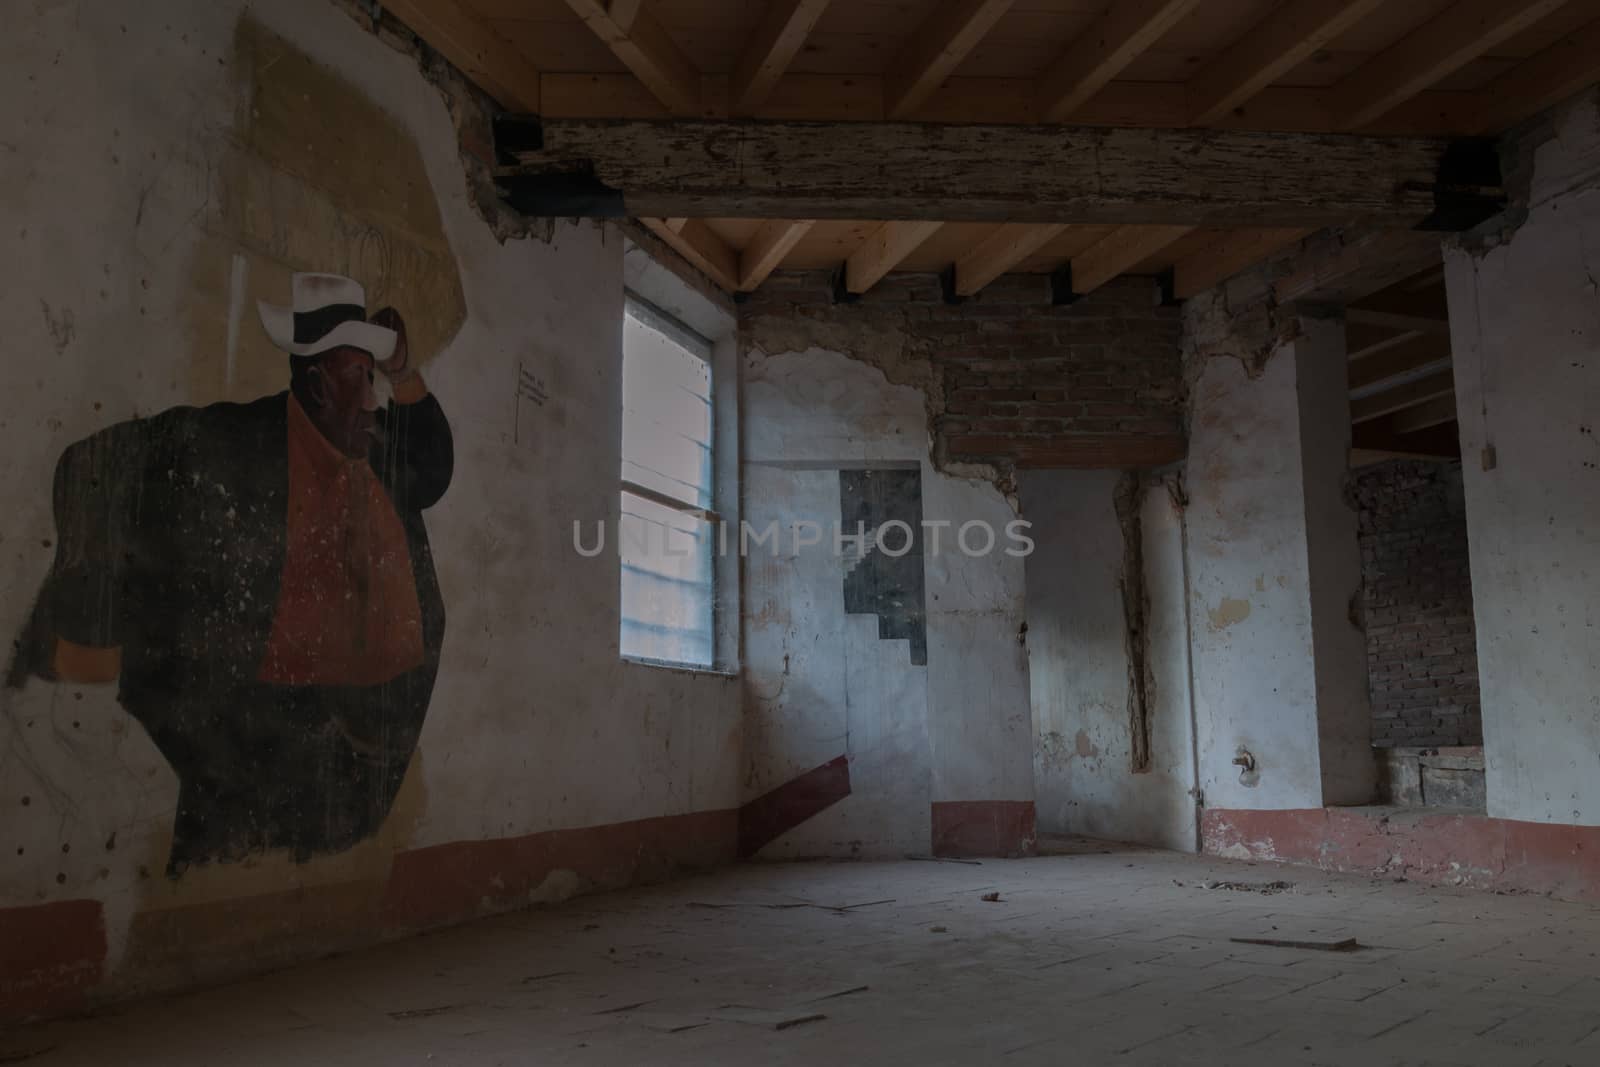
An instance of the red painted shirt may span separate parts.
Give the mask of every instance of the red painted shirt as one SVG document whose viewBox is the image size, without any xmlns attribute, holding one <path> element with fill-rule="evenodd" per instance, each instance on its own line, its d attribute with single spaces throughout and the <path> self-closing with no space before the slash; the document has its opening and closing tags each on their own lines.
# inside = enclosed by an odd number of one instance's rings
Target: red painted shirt
<svg viewBox="0 0 1600 1067">
<path fill-rule="evenodd" d="M 420 665 L 423 659 L 421 615 L 404 525 L 367 459 L 346 457 L 323 436 L 291 394 L 288 400 L 288 500 L 285 554 L 277 607 L 258 679 L 284 685 L 370 686 L 380 684 Z"/>
</svg>

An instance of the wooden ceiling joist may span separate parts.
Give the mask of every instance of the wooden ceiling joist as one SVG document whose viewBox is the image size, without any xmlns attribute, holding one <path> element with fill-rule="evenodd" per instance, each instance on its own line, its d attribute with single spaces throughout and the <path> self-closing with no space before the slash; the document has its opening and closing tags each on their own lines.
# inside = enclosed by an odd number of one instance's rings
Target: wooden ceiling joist
<svg viewBox="0 0 1600 1067">
<path fill-rule="evenodd" d="M 601 203 L 632 217 L 812 218 L 1280 227 L 1308 227 L 1359 219 L 1389 227 L 1412 227 L 1435 211 L 1433 187 L 1447 142 L 1439 140 L 1176 130 L 1083 129 L 1074 127 L 710 121 L 663 122 L 544 119 L 541 149 L 518 153 L 519 165 L 500 174 L 531 189 L 553 188 L 547 205 L 528 199 L 530 213 L 557 216 L 598 212 Z M 582 166 L 592 185 L 580 196 L 562 200 L 558 190 L 570 187 L 575 166 Z M 907 175 L 935 175 L 937 180 L 907 181 Z"/>
<path fill-rule="evenodd" d="M 1351 422 L 1359 423 L 1390 415 L 1449 394 L 1453 392 L 1453 374 L 1447 369 L 1390 389 L 1351 400 Z"/>
<path fill-rule="evenodd" d="M 1440 263 L 1401 283 L 1399 288 L 1406 292 L 1415 292 L 1423 290 L 1436 289 L 1440 294 L 1444 292 L 1445 279 L 1446 273 L 1444 265 Z"/>
<path fill-rule="evenodd" d="M 1478 99 L 1474 130 L 1483 133 L 1497 132 L 1600 81 L 1600 16 L 1576 32 L 1565 36 L 1547 48 L 1506 71 L 1474 94 Z"/>
<path fill-rule="evenodd" d="M 673 115 L 694 115 L 701 109 L 700 75 L 644 0 L 566 0 L 569 6 Z"/>
<path fill-rule="evenodd" d="M 954 70 L 1013 4 L 1014 0 L 944 0 L 912 35 L 889 67 L 884 80 L 884 109 L 888 118 L 903 118 L 914 112 Z"/>
<path fill-rule="evenodd" d="M 1377 354 L 1353 360 L 1349 364 L 1348 383 L 1351 391 L 1360 391 L 1388 380 L 1406 375 L 1419 375 L 1428 370 L 1443 370 L 1448 368 L 1452 356 L 1448 338 L 1430 335 L 1391 348 Z"/>
<path fill-rule="evenodd" d="M 1347 322 L 1408 332 L 1449 334 L 1448 304 L 1442 281 L 1418 288 L 1411 285 L 1409 279 L 1385 291 L 1350 305 L 1345 312 Z"/>
<path fill-rule="evenodd" d="M 816 23 L 826 9 L 829 0 L 773 0 L 742 54 L 731 83 L 731 104 L 734 115 L 752 116 L 766 101 L 777 83 L 801 49 Z"/>
<path fill-rule="evenodd" d="M 1529 27 L 1564 4 L 1567 0 L 1462 0 L 1363 64 L 1334 87 L 1334 117 L 1338 129 L 1359 129 L 1512 36 Z"/>
<path fill-rule="evenodd" d="M 644 217 L 638 220 L 670 247 L 719 286 L 730 293 L 738 290 L 741 269 L 740 254 L 732 248 L 702 219 Z"/>
<path fill-rule="evenodd" d="M 1442 253 L 1440 234 L 1424 231 L 1369 226 L 1328 229 L 1307 238 L 1283 274 L 1273 282 L 1274 298 L 1282 305 L 1301 301 L 1345 305 L 1362 300 L 1441 261 Z"/>
<path fill-rule="evenodd" d="M 1347 322 L 1413 333 L 1449 334 L 1449 324 L 1447 320 L 1413 313 L 1356 307 L 1346 308 L 1345 314 Z"/>
<path fill-rule="evenodd" d="M 1064 54 L 1041 76 L 1036 94 L 1037 120 L 1044 122 L 1063 122 L 1130 64 L 1130 63 L 1197 6 L 1199 0 L 1118 0 L 1068 47 Z"/>
<path fill-rule="evenodd" d="M 1161 251 L 1193 230 L 1190 226 L 1123 226 L 1114 231 L 1071 259 L 1071 279 L 1073 294 L 1081 296 L 1091 293 L 1140 262 Z"/>
<path fill-rule="evenodd" d="M 791 73 L 780 78 L 766 101 L 751 116 L 769 120 L 878 122 L 885 120 L 883 76 Z M 958 76 L 948 78 L 908 119 L 921 122 L 1027 125 L 1038 123 L 1034 79 Z M 545 73 L 541 79 L 542 115 L 552 119 L 612 118 L 643 119 L 670 117 L 662 104 L 629 73 Z M 1073 125 L 1165 129 L 1190 126 L 1188 98 L 1184 84 L 1113 81 L 1070 115 Z M 1294 132 L 1328 132 L 1330 125 L 1325 91 L 1319 88 L 1274 86 L 1264 89 L 1241 108 L 1218 119 L 1213 128 Z M 1402 136 L 1477 134 L 1481 103 L 1476 93 L 1427 91 L 1388 113 L 1363 132 Z M 705 113 L 716 115 L 718 75 L 703 77 Z"/>
<path fill-rule="evenodd" d="M 1354 428 L 1350 464 L 1357 466 L 1388 459 L 1398 458 L 1436 460 L 1459 459 L 1461 454 L 1458 428 L 1454 424 L 1446 423 L 1425 430 L 1404 434 L 1396 433 L 1380 421 L 1366 423 Z"/>
<path fill-rule="evenodd" d="M 1306 237 L 1311 231 L 1304 228 L 1279 228 L 1275 229 L 1243 229 L 1231 232 L 1218 241 L 1177 261 L 1173 268 L 1173 296 L 1177 299 L 1187 299 L 1229 278 L 1252 265 Z"/>
<path fill-rule="evenodd" d="M 1225 50 L 1213 57 L 1188 83 L 1191 110 L 1190 125 L 1207 126 L 1219 120 L 1308 59 L 1328 43 L 1378 8 L 1383 0 L 1292 0 L 1275 9 Z"/>
<path fill-rule="evenodd" d="M 1455 395 L 1452 391 L 1388 416 L 1384 426 L 1395 434 L 1409 434 L 1457 421 L 1457 407 Z"/>
<path fill-rule="evenodd" d="M 752 291 L 761 284 L 814 226 L 814 220 L 769 220 L 760 226 L 740 254 L 737 288 L 742 291 Z"/>
<path fill-rule="evenodd" d="M 891 221 L 878 226 L 846 260 L 844 281 L 846 292 L 859 295 L 866 292 L 942 227 L 944 223 L 923 221 Z"/>
<path fill-rule="evenodd" d="M 541 109 L 541 76 L 539 71 L 506 39 L 458 0 L 385 0 L 384 7 L 504 107 L 512 111 L 535 114 Z"/>
<path fill-rule="evenodd" d="M 957 297 L 974 296 L 995 279 L 1038 251 L 1068 228 L 1061 224 L 1030 224 L 1008 223 L 1002 225 L 959 258 L 953 266 L 953 292 Z"/>
<path fill-rule="evenodd" d="M 1421 338 L 1424 334 L 1418 331 L 1396 331 L 1384 327 L 1350 323 L 1347 318 L 1346 333 L 1348 358 L 1353 359 L 1366 357 Z"/>
<path fill-rule="evenodd" d="M 1394 40 L 1411 21 L 1398 0 L 1096 0 L 1067 6 L 1099 9 L 1050 65 L 1019 32 L 992 42 L 985 37 L 1014 0 L 935 0 L 921 24 L 897 24 L 886 9 L 854 29 L 839 27 L 811 53 L 807 36 L 826 24 L 826 0 L 762 0 L 760 20 L 747 24 L 735 0 L 564 0 L 621 62 L 590 61 L 596 50 L 570 37 L 573 25 L 530 0 L 394 0 L 381 6 L 449 58 L 507 109 L 549 117 L 658 118 L 687 115 L 821 121 L 907 119 L 947 123 L 1027 124 L 1059 120 L 1124 128 L 1195 127 L 1310 132 L 1356 129 L 1406 135 L 1493 134 L 1600 79 L 1600 10 L 1589 0 L 1465 0 L 1427 4 L 1429 21 Z M 1219 42 L 1214 31 L 1233 11 L 1259 13 L 1243 32 Z M 1303 76 L 1322 57 L 1347 73 L 1330 87 Z M 735 22 L 752 26 L 742 45 L 726 30 Z M 1175 54 L 1150 55 L 1165 35 Z M 1487 82 L 1477 68 L 1505 68 Z"/>
</svg>

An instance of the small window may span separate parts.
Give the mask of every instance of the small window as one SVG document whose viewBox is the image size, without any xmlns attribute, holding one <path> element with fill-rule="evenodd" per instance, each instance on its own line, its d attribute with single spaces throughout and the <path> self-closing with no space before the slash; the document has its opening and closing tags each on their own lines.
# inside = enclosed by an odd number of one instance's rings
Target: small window
<svg viewBox="0 0 1600 1067">
<path fill-rule="evenodd" d="M 623 336 L 623 408 L 619 553 L 621 561 L 621 654 L 632 659 L 709 668 L 715 660 L 713 547 L 716 531 L 712 478 L 713 473 L 711 343 L 652 305 L 631 296 L 627 300 Z"/>
</svg>

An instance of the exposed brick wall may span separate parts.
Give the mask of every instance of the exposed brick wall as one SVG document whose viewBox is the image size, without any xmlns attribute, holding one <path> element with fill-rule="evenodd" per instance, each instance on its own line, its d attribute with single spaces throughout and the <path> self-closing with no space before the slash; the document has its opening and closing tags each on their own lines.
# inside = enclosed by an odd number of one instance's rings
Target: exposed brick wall
<svg viewBox="0 0 1600 1067">
<path fill-rule="evenodd" d="M 1396 460 L 1364 469 L 1354 481 L 1359 508 L 1370 687 L 1374 719 L 1373 744 L 1380 746 L 1438 746 L 1483 744 L 1466 524 L 1460 464 Z"/>
<path fill-rule="evenodd" d="M 1152 466 L 1182 458 L 1181 309 L 1160 306 L 1151 278 L 1121 278 L 1071 305 L 1053 306 L 1046 275 L 1007 275 L 964 303 L 945 304 L 936 274 L 890 275 L 854 304 L 835 304 L 828 271 L 775 274 L 741 306 L 741 333 L 747 345 L 772 353 L 816 346 L 842 352 L 882 367 L 891 380 L 920 385 L 928 392 L 930 416 L 939 457 L 1011 465 Z"/>
</svg>

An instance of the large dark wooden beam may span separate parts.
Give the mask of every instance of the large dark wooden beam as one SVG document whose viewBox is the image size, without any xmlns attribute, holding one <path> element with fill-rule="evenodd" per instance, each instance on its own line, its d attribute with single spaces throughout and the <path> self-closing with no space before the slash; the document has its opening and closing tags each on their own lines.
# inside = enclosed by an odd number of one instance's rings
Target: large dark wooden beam
<svg viewBox="0 0 1600 1067">
<path fill-rule="evenodd" d="M 594 214 L 596 206 L 635 217 L 740 217 L 1238 226 L 1316 226 L 1360 220 L 1391 227 L 1413 227 L 1436 213 L 1435 186 L 1448 143 L 1443 139 L 1193 130 L 899 123 L 603 120 L 543 120 L 542 149 L 517 153 L 519 166 L 500 176 L 520 188 L 519 207 L 532 214 Z M 540 211 L 538 189 L 551 180 L 565 190 L 581 184 L 586 194 L 570 202 L 552 198 Z"/>
</svg>

